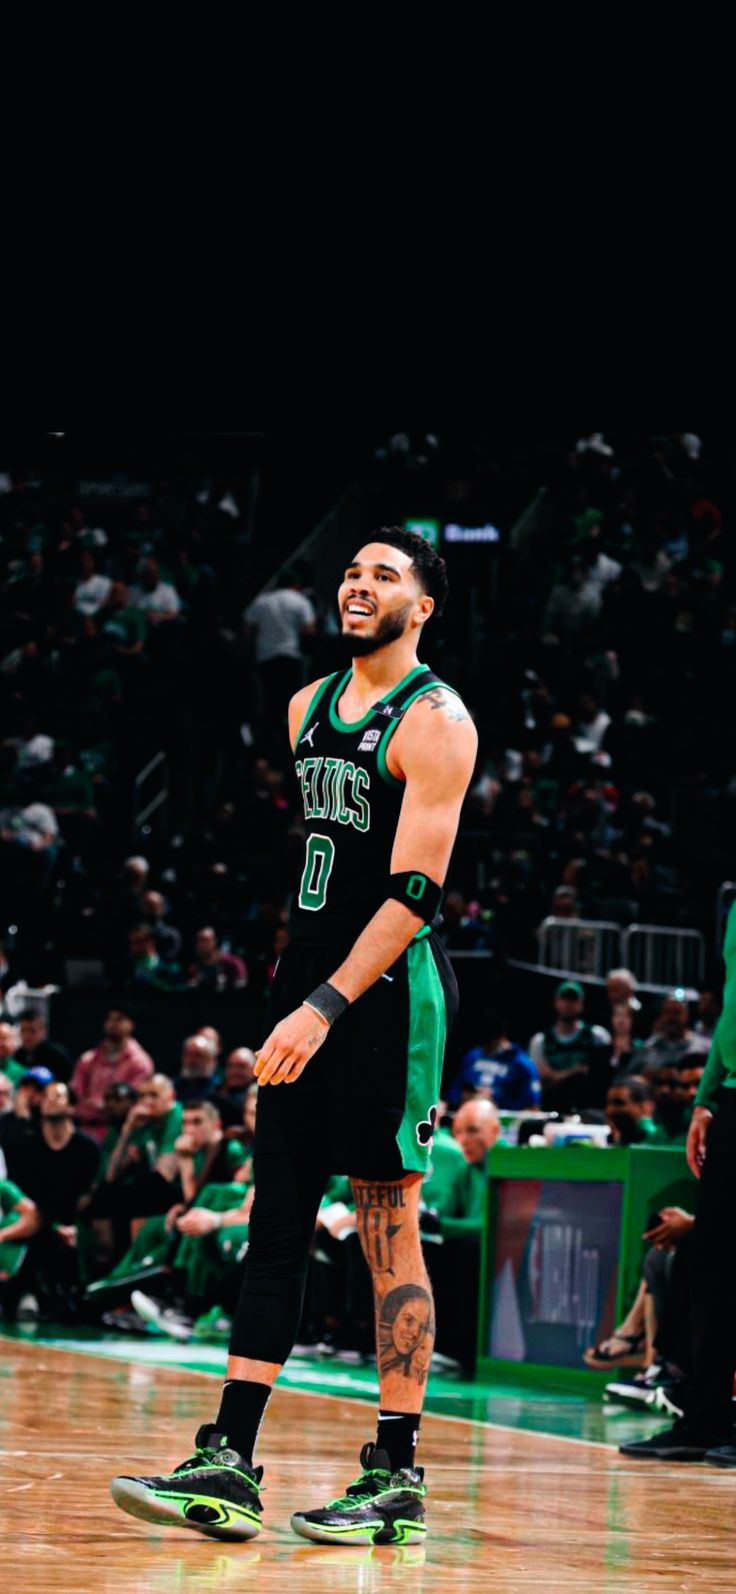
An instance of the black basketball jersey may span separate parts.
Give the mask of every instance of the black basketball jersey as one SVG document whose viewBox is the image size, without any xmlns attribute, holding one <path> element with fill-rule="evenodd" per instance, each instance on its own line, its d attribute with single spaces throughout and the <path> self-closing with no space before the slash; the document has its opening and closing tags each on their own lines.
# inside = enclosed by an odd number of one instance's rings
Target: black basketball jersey
<svg viewBox="0 0 736 1594">
<path fill-rule="evenodd" d="M 358 722 L 347 724 L 338 717 L 337 705 L 353 671 L 333 673 L 318 687 L 299 732 L 294 757 L 302 793 L 307 836 L 306 854 L 299 887 L 292 900 L 289 931 L 293 940 L 327 942 L 349 946 L 386 899 L 392 852 L 405 784 L 390 773 L 386 760 L 387 745 L 412 701 L 438 686 L 445 686 L 426 665 L 417 666 Z"/>
</svg>

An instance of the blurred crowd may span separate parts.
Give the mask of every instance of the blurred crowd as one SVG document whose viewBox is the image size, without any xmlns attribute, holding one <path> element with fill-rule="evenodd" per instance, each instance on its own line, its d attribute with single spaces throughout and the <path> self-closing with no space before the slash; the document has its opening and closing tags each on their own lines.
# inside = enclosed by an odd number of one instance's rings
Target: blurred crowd
<svg viewBox="0 0 736 1594">
<path fill-rule="evenodd" d="M 263 986 L 281 944 L 302 846 L 301 818 L 285 730 L 287 697 L 305 680 L 334 667 L 334 619 L 312 586 L 320 551 L 283 569 L 273 589 L 255 596 L 237 514 L 161 495 L 104 527 L 79 504 L 59 513 L 17 490 L 0 497 L 0 604 L 4 636 L 0 670 L 0 857 L 5 885 L 0 931 L 15 976 L 60 981 L 65 957 L 96 955 L 109 978 L 185 990 L 206 963 L 222 986 L 244 975 Z M 712 952 L 714 891 L 728 872 L 734 768 L 717 703 L 727 702 L 736 658 L 736 595 L 718 470 L 694 433 L 645 438 L 619 448 L 595 433 L 572 447 L 505 462 L 508 503 L 537 488 L 534 504 L 494 552 L 495 566 L 450 563 L 451 601 L 447 615 L 426 637 L 426 658 L 464 695 L 479 725 L 480 755 L 448 884 L 444 933 L 449 949 L 533 957 L 535 929 L 547 915 L 690 926 L 705 931 Z M 162 750 L 168 758 L 166 810 L 135 831 L 133 779 Z M 482 459 L 448 460 L 471 504 L 489 492 L 488 449 Z M 442 448 L 436 439 L 418 458 L 432 471 L 437 515 L 442 513 Z"/>
<path fill-rule="evenodd" d="M 235 1303 L 254 1190 L 252 1147 L 257 1107 L 254 1050 L 240 1045 L 223 1058 L 220 1033 L 210 1024 L 183 1038 L 179 1068 L 173 1076 L 163 1072 L 135 1034 L 136 1018 L 125 1006 L 108 1010 L 99 1039 L 74 1060 L 48 1035 L 45 1021 L 32 1009 L 0 1024 L 0 1305 L 4 1316 L 102 1325 L 118 1333 L 162 1332 L 180 1339 L 226 1337 Z M 583 988 L 564 980 L 556 990 L 547 1028 L 517 1042 L 503 1017 L 485 1009 L 477 1036 L 440 1104 L 431 1165 L 422 1190 L 421 1229 L 437 1300 L 439 1364 L 472 1369 L 488 1155 L 497 1139 L 518 1139 L 522 1123 L 530 1130 L 571 1122 L 606 1126 L 609 1144 L 684 1148 L 695 1094 L 701 1080 L 718 1007 L 704 997 L 692 1021 L 686 1003 L 672 996 L 662 1002 L 650 1033 L 644 1033 L 635 981 L 629 970 L 617 969 L 609 976 L 610 1028 L 586 1021 Z M 359 1217 L 345 1170 L 337 1170 L 323 1201 L 315 1233 L 299 1350 L 360 1361 L 374 1352 L 371 1285 L 359 1242 Z M 460 1291 L 469 1309 L 459 1317 L 456 1308 Z"/>
<path fill-rule="evenodd" d="M 127 1332 L 220 1333 L 232 1309 L 252 1199 L 253 1053 L 260 1027 L 222 1057 L 217 1014 L 226 997 L 263 999 L 288 936 L 288 907 L 303 855 L 302 819 L 285 729 L 287 697 L 305 681 L 335 667 L 334 619 L 318 592 L 319 543 L 259 594 L 237 501 L 227 493 L 214 504 L 162 486 L 128 509 L 58 501 L 7 477 L 0 493 L 0 870 L 0 1144 L 3 1166 L 0 1273 L 3 1310 L 106 1321 Z M 447 884 L 440 934 L 450 953 L 485 951 L 501 974 L 507 957 L 536 960 L 535 932 L 546 916 L 696 927 L 707 937 L 711 965 L 698 1001 L 689 1007 L 681 992 L 639 995 L 630 970 L 612 969 L 594 1022 L 575 976 L 559 984 L 544 1028 L 520 1034 L 518 1014 L 465 1009 L 463 1057 L 449 1086 L 424 1199 L 423 1233 L 438 1300 L 438 1352 L 467 1367 L 474 1351 L 451 1303 L 477 1286 L 485 1156 L 514 1115 L 575 1116 L 607 1127 L 611 1143 L 681 1146 L 719 1008 L 714 894 L 728 874 L 736 771 L 724 720 L 736 658 L 736 602 L 726 480 L 707 441 L 687 432 L 620 441 L 597 433 L 553 449 L 444 451 L 441 437 L 377 451 L 368 467 L 376 523 L 396 519 L 398 500 L 444 518 L 481 518 L 499 493 L 507 509 L 493 568 L 479 557 L 449 566 L 451 599 L 446 618 L 427 634 L 423 657 L 464 696 L 479 726 L 480 754 Z M 316 1232 L 300 1341 L 349 1356 L 370 1354 L 372 1327 L 350 1187 L 337 1169 Z M 116 994 L 102 1032 L 79 1057 L 27 993 L 49 982 L 65 988 L 74 959 L 95 965 L 100 990 Z M 181 1010 L 179 1071 L 145 1050 L 146 1016 L 163 996 Z M 195 993 L 209 1006 L 203 1030 L 185 1015 Z M 135 780 L 163 752 L 160 773 Z"/>
</svg>

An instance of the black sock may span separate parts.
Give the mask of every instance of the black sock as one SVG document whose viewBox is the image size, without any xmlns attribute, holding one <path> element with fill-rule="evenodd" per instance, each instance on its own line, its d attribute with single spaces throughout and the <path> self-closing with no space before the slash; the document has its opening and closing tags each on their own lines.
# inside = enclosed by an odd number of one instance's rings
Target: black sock
<svg viewBox="0 0 736 1594">
<path fill-rule="evenodd" d="M 379 1410 L 376 1447 L 387 1452 L 392 1472 L 405 1468 L 413 1468 L 421 1414 L 408 1414 Z"/>
<path fill-rule="evenodd" d="M 216 1428 L 227 1437 L 229 1443 L 243 1458 L 248 1464 L 252 1463 L 255 1444 L 266 1407 L 272 1391 L 270 1386 L 247 1380 L 235 1379 L 226 1381 L 223 1386 L 220 1406 L 216 1420 Z"/>
</svg>

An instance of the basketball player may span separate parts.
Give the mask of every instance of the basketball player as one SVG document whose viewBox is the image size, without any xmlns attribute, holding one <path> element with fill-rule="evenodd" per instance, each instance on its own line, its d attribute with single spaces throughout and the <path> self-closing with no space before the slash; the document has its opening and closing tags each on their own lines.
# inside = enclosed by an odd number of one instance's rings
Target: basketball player
<svg viewBox="0 0 736 1594">
<path fill-rule="evenodd" d="M 352 666 L 298 691 L 289 704 L 289 728 L 306 820 L 306 857 L 290 924 L 291 939 L 280 960 L 272 989 L 272 1029 L 258 1055 L 259 1106 L 254 1153 L 256 1194 L 242 1286 L 219 1413 L 196 1434 L 196 1453 L 167 1476 L 115 1478 L 112 1496 L 122 1508 L 144 1520 L 188 1526 L 219 1539 L 252 1539 L 261 1528 L 260 1467 L 252 1465 L 255 1442 L 275 1378 L 292 1349 L 300 1316 L 310 1242 L 324 1185 L 331 1172 L 345 1170 L 351 1176 L 362 1245 L 373 1279 L 380 1400 L 376 1438 L 361 1450 L 361 1473 L 344 1495 L 319 1509 L 299 1509 L 290 1520 L 297 1534 L 324 1543 L 413 1543 L 426 1534 L 423 1473 L 413 1462 L 434 1337 L 433 1303 L 418 1232 L 418 1198 L 431 1147 L 446 1036 L 458 1006 L 455 976 L 434 928 L 464 797 L 474 768 L 478 737 L 459 697 L 416 658 L 423 627 L 448 595 L 444 561 L 418 536 L 391 527 L 359 549 L 337 593 L 344 645 Z"/>
</svg>

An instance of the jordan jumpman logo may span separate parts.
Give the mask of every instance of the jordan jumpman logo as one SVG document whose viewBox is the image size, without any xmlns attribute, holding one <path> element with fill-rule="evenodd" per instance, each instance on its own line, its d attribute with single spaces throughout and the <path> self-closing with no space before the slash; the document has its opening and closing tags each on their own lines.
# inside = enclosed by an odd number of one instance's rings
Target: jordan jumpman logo
<svg viewBox="0 0 736 1594">
<path fill-rule="evenodd" d="M 300 739 L 300 746 L 303 741 L 307 741 L 312 749 L 313 751 L 313 743 L 312 739 L 320 722 L 316 722 Z"/>
</svg>

